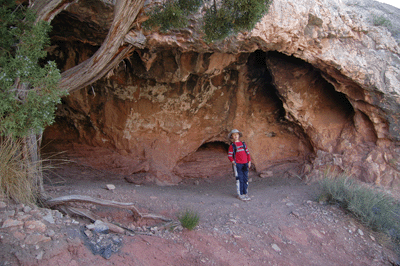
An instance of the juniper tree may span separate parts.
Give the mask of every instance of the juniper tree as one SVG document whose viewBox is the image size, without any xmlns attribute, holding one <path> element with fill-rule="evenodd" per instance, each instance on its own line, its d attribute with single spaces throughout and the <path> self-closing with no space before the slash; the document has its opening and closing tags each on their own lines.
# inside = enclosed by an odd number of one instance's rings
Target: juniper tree
<svg viewBox="0 0 400 266">
<path fill-rule="evenodd" d="M 29 9 L 21 5 L 16 5 L 14 0 L 0 0 L 0 34 L 3 38 L 0 38 L 0 132 L 1 136 L 24 137 L 32 133 L 40 133 L 45 127 L 53 122 L 56 104 L 60 102 L 60 97 L 66 93 L 59 90 L 57 85 L 60 78 L 60 73 L 54 62 L 49 62 L 41 63 L 41 60 L 47 55 L 44 49 L 49 43 L 48 33 L 51 25 L 47 22 L 41 21 L 35 24 L 35 14 Z"/>
<path fill-rule="evenodd" d="M 42 62 L 46 55 L 45 48 L 49 43 L 48 33 L 50 29 L 50 23 L 42 21 L 35 23 L 35 14 L 28 8 L 22 5 L 17 5 L 14 0 L 0 0 L 0 122 L 0 137 L 5 138 L 19 139 L 23 144 L 21 148 L 22 157 L 21 167 L 26 169 L 26 174 L 31 176 L 32 186 L 38 186 L 38 190 L 42 190 L 42 177 L 36 135 L 41 133 L 47 125 L 51 124 L 54 120 L 56 105 L 65 93 L 58 89 L 58 82 L 61 76 L 54 62 Z"/>
</svg>

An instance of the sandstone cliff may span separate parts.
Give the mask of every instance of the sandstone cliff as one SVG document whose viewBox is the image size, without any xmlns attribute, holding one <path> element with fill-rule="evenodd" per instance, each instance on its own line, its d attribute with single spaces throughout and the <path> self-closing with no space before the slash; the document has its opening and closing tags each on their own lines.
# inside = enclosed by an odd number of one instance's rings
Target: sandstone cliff
<svg viewBox="0 0 400 266">
<path fill-rule="evenodd" d="M 293 169 L 292 174 L 310 178 L 318 176 L 328 168 L 349 172 L 364 181 L 387 185 L 398 185 L 400 166 L 400 69 L 399 24 L 400 10 L 370 0 L 274 0 L 267 15 L 252 30 L 213 44 L 204 43 L 197 23 L 202 18 L 201 8 L 187 29 L 165 33 L 141 29 L 141 22 L 146 18 L 142 11 L 125 41 L 135 45 L 136 49 L 106 76 L 91 85 L 70 94 L 59 108 L 57 123 L 45 130 L 45 141 L 73 142 L 76 151 L 84 144 L 92 146 L 84 156 L 95 158 L 94 166 L 111 169 L 132 177 L 144 175 L 147 180 L 163 184 L 174 184 L 187 177 L 205 177 L 230 170 L 225 154 L 228 143 L 227 134 L 233 127 L 241 130 L 251 151 L 255 170 L 261 173 L 284 165 Z M 53 27 L 51 56 L 64 71 L 88 58 L 97 50 L 108 32 L 112 19 L 113 5 L 99 1 L 91 5 L 82 1 L 70 5 L 52 20 Z M 375 26 L 373 20 L 377 15 L 392 21 L 391 27 Z"/>
</svg>

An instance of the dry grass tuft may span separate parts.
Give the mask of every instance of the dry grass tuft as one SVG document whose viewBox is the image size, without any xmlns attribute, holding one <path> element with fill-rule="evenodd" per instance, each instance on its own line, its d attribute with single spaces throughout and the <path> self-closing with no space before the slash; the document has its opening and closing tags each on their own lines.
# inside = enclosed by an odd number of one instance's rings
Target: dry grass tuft
<svg viewBox="0 0 400 266">
<path fill-rule="evenodd" d="M 12 199 L 20 203 L 35 203 L 38 191 L 38 186 L 36 181 L 33 177 L 41 171 L 40 162 L 33 164 L 27 164 L 22 152 L 23 148 L 23 143 L 19 140 L 15 140 L 11 138 L 5 138 L 1 140 L 0 147 L 0 196 Z"/>
<path fill-rule="evenodd" d="M 339 205 L 352 213 L 364 223 L 376 231 L 384 233 L 393 240 L 396 245 L 400 244 L 400 202 L 387 191 L 381 190 L 358 182 L 345 174 L 337 175 L 326 174 L 325 178 L 320 183 L 322 190 L 322 192 L 319 197 L 320 200 Z"/>
</svg>

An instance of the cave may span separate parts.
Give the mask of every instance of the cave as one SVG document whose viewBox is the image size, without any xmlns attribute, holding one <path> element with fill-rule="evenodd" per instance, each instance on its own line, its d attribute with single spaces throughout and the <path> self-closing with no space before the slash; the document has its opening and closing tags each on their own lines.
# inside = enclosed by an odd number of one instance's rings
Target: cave
<svg viewBox="0 0 400 266">
<path fill-rule="evenodd" d="M 148 174 L 147 180 L 157 180 L 169 175 L 169 182 L 176 183 L 189 178 L 204 178 L 224 176 L 232 170 L 226 157 L 227 133 L 234 127 L 244 132 L 244 139 L 251 151 L 255 172 L 276 171 L 285 172 L 289 167 L 295 175 L 301 176 L 313 163 L 317 149 L 329 152 L 340 152 L 340 139 L 345 129 L 353 127 L 354 109 L 345 94 L 336 91 L 333 85 L 324 78 L 320 71 L 302 60 L 274 52 L 256 51 L 239 55 L 219 54 L 183 53 L 176 50 L 161 50 L 154 54 L 146 49 L 136 51 L 130 58 L 121 63 L 110 78 L 103 78 L 92 86 L 73 93 L 64 99 L 59 107 L 55 124 L 45 130 L 43 144 L 49 143 L 61 150 L 72 150 L 81 161 L 96 167 L 131 176 L 144 172 Z M 219 161 L 215 167 L 210 167 L 204 154 Z M 292 97 L 303 94 L 301 101 Z M 222 66 L 215 65 L 222 59 Z M 86 152 L 95 148 L 98 152 Z M 207 74 L 213 66 L 212 74 Z"/>
<path fill-rule="evenodd" d="M 187 156 L 178 162 L 173 172 L 179 176 L 183 179 L 204 179 L 209 178 L 216 179 L 221 178 L 232 175 L 232 167 L 230 162 L 227 157 L 229 146 L 226 142 L 218 141 L 213 141 L 205 143 L 198 148 L 195 152 Z"/>
<path fill-rule="evenodd" d="M 258 39 L 245 34 L 206 46 L 198 35 L 187 33 L 193 30 L 164 33 L 146 31 L 136 23 L 127 35 L 134 39 L 132 50 L 113 67 L 106 71 L 102 77 L 78 90 L 73 90 L 58 107 L 54 124 L 46 128 L 43 137 L 43 145 L 51 145 L 54 149 L 71 151 L 82 163 L 128 176 L 145 173 L 148 180 L 161 184 L 176 184 L 187 178 L 205 178 L 217 175 L 213 169 L 211 174 L 197 169 L 198 175 L 187 173 L 182 169 L 191 169 L 190 162 L 200 160 L 202 153 L 214 153 L 222 158 L 223 147 L 229 143 L 226 136 L 233 127 L 241 130 L 251 151 L 255 174 L 293 169 L 293 174 L 309 179 L 316 178 L 332 167 L 340 171 L 345 171 L 365 181 L 392 184 L 398 176 L 387 163 L 398 152 L 391 142 L 397 137 L 397 116 L 389 111 L 394 105 L 394 100 L 377 91 L 373 78 L 364 73 L 362 68 L 352 67 L 345 57 L 330 57 L 330 49 L 337 49 L 342 55 L 343 43 L 330 38 L 327 43 L 322 35 L 317 34 L 324 24 L 313 25 L 306 17 L 305 30 L 300 29 L 291 40 L 292 30 L 271 35 L 260 28 L 254 31 Z M 52 19 L 51 46 L 48 52 L 48 60 L 55 60 L 61 71 L 66 71 L 92 57 L 101 46 L 112 26 L 113 8 L 105 3 L 94 1 L 69 6 Z M 381 179 L 382 173 L 390 171 L 392 178 Z M 199 163 L 199 169 L 206 169 L 205 163 Z M 301 35 L 308 41 L 300 44 Z M 221 166 L 222 172 L 230 171 Z M 388 75 L 385 80 L 393 82 Z M 74 27 L 66 27 L 66 22 Z M 127 45 L 125 38 L 122 45 Z"/>
</svg>

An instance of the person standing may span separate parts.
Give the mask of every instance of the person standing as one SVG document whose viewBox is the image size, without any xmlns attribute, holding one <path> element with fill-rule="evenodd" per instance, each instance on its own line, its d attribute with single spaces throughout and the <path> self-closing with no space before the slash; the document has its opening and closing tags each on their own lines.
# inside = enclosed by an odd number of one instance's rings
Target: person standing
<svg viewBox="0 0 400 266">
<path fill-rule="evenodd" d="M 228 151 L 228 158 L 232 163 L 235 170 L 236 167 L 237 174 L 236 178 L 237 186 L 238 198 L 244 201 L 250 200 L 250 197 L 248 195 L 248 176 L 249 170 L 251 166 L 251 160 L 249 151 L 245 143 L 239 140 L 243 135 L 239 130 L 233 129 L 228 135 L 228 137 L 232 143 L 231 144 Z"/>
</svg>

